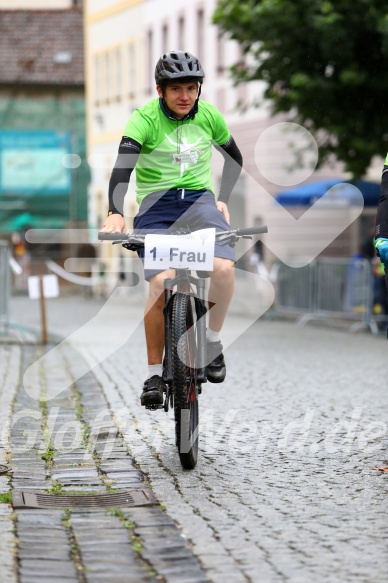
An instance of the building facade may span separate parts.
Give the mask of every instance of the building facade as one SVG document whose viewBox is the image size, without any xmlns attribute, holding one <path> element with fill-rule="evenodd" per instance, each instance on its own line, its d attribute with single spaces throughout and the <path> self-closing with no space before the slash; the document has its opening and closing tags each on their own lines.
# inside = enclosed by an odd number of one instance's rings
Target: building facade
<svg viewBox="0 0 388 583">
<path fill-rule="evenodd" d="M 159 0 L 127 1 L 114 3 L 103 0 L 88 0 L 85 4 L 85 26 L 86 54 L 88 150 L 92 176 L 89 192 L 90 221 L 93 227 L 100 227 L 107 213 L 107 189 L 111 170 L 116 158 L 118 145 L 126 122 L 132 111 L 156 95 L 154 72 L 156 62 L 163 52 L 174 49 L 184 49 L 198 56 L 206 72 L 201 98 L 215 104 L 224 115 L 249 164 L 249 149 L 251 137 L 247 135 L 246 128 L 251 128 L 252 120 L 265 125 L 268 115 L 264 109 L 260 111 L 250 109 L 243 115 L 237 109 L 237 102 L 247 102 L 263 89 L 259 83 L 235 88 L 228 77 L 227 67 L 241 57 L 237 43 L 221 38 L 216 27 L 210 22 L 215 2 L 195 3 L 189 6 L 180 0 L 174 0 L 168 4 Z M 247 201 L 246 181 L 243 176 L 235 188 L 230 204 L 236 224 L 245 224 L 247 214 L 252 214 Z M 129 219 L 136 213 L 132 180 L 126 199 L 126 213 Z M 215 152 L 213 164 L 216 184 L 220 181 L 222 157 Z M 260 202 L 255 213 L 261 213 Z"/>
<path fill-rule="evenodd" d="M 287 216 L 276 207 L 273 199 L 278 192 L 307 180 L 329 178 L 335 176 L 347 177 L 340 165 L 326 166 L 314 171 L 315 143 L 304 129 L 288 124 L 288 133 L 284 134 L 284 124 L 288 117 L 271 117 L 269 104 L 263 100 L 264 85 L 258 82 L 234 86 L 227 69 L 245 58 L 238 44 L 220 35 L 218 28 L 211 22 L 217 0 L 199 0 L 188 4 L 180 0 L 123 0 L 115 2 L 104 0 L 86 0 L 85 5 L 85 26 L 87 75 L 88 145 L 93 167 L 89 195 L 91 226 L 99 228 L 107 213 L 107 195 L 109 176 L 117 154 L 117 149 L 127 119 L 134 109 L 156 95 L 153 69 L 160 55 L 169 50 L 183 49 L 195 54 L 203 65 L 206 75 L 201 97 L 217 106 L 223 114 L 244 158 L 244 169 L 229 202 L 233 226 L 245 226 L 269 222 L 271 233 L 267 236 L 284 242 L 279 246 L 283 253 L 301 253 L 306 242 L 316 231 L 316 225 L 311 224 L 298 241 L 285 236 Z M 357 225 L 353 225 L 341 241 L 337 252 L 345 255 L 353 251 L 357 240 Z M 304 168 L 293 168 L 295 145 L 305 144 L 309 152 Z M 126 198 L 128 223 L 136 211 L 132 181 Z M 213 158 L 215 183 L 219 183 L 223 158 L 215 152 Z M 307 209 L 295 209 L 300 215 Z M 259 103 L 259 107 L 251 107 L 253 102 Z"/>
<path fill-rule="evenodd" d="M 1 162 L 0 185 L 0 230 L 7 233 L 22 230 L 28 227 L 45 228 L 54 228 L 87 223 L 87 185 L 89 181 L 89 169 L 86 159 L 85 103 L 84 92 L 83 25 L 81 8 L 76 7 L 56 10 L 0 10 L 0 54 L 2 65 L 0 72 L 0 148 Z"/>
</svg>

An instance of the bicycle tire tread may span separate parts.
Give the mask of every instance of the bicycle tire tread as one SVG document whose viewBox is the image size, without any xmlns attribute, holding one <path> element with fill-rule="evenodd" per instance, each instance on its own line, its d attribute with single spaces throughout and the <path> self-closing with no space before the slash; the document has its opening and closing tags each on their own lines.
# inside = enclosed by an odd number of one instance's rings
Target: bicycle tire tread
<svg viewBox="0 0 388 583">
<path fill-rule="evenodd" d="M 193 315 L 189 295 L 177 292 L 174 297 L 172 309 L 172 360 L 173 378 L 174 408 L 176 439 L 181 463 L 184 468 L 189 469 L 194 468 L 197 462 L 197 457 L 198 443 L 188 452 L 183 453 L 180 451 L 181 435 L 181 410 L 190 408 L 188 401 L 187 370 L 186 364 L 187 350 L 186 342 L 182 344 L 178 353 L 178 344 L 181 337 L 187 332 L 187 328 L 193 325 Z M 198 418 L 198 402 L 195 403 L 196 411 L 195 413 Z"/>
</svg>

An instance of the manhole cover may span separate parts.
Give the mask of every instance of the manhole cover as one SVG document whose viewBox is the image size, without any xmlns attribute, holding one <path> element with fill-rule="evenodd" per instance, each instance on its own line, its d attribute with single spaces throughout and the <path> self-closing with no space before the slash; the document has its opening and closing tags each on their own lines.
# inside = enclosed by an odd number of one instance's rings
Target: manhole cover
<svg viewBox="0 0 388 583">
<path fill-rule="evenodd" d="M 74 508 L 109 507 L 128 507 L 153 505 L 158 503 L 151 490 L 133 490 L 129 491 L 110 494 L 90 495 L 52 495 L 42 492 L 13 491 L 12 495 L 12 504 L 14 508 Z"/>
<path fill-rule="evenodd" d="M 0 474 L 4 474 L 8 472 L 11 469 L 7 466 L 2 464 L 0 464 Z"/>
</svg>

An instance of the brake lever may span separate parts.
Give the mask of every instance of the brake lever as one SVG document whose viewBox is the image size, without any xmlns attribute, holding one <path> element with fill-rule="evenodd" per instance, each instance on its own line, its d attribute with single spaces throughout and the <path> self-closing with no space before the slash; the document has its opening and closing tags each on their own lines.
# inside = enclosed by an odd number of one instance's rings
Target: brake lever
<svg viewBox="0 0 388 583">
<path fill-rule="evenodd" d="M 217 237 L 217 241 L 219 242 L 226 241 L 228 239 L 232 239 L 232 234 L 230 233 L 226 233 L 228 234 L 221 235 Z"/>
</svg>

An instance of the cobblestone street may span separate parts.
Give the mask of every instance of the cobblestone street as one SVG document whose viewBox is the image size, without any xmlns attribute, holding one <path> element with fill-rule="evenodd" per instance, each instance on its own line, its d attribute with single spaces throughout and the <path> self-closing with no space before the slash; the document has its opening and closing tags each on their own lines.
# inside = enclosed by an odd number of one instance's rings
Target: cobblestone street
<svg viewBox="0 0 388 583">
<path fill-rule="evenodd" d="M 372 468 L 388 466 L 387 410 L 388 396 L 383 380 L 388 346 L 385 337 L 312 326 L 299 328 L 293 323 L 231 314 L 223 335 L 228 373 L 225 383 L 218 385 L 205 384 L 200 399 L 200 455 L 196 470 L 183 472 L 176 452 L 173 413 L 141 409 L 139 398 L 146 371 L 144 335 L 141 320 L 141 297 L 136 302 L 121 294 L 105 304 L 102 300 L 67 297 L 48 301 L 49 346 L 43 347 L 33 342 L 0 344 L 0 417 L 3 434 L 0 450 L 0 464 L 8 464 L 13 471 L 0 478 L 4 503 L 9 491 L 46 491 L 54 500 L 52 508 L 16 508 L 0 503 L 0 578 L 3 583 L 133 581 L 206 582 L 376 583 L 384 578 L 388 533 L 386 506 L 388 474 Z M 117 503 L 103 508 L 69 508 L 54 504 L 65 494 L 117 494 L 128 490 L 141 492 L 155 503 L 128 508 Z M 33 338 L 21 328 L 39 329 L 38 306 L 22 296 L 12 299 L 11 314 L 25 338 Z"/>
</svg>

